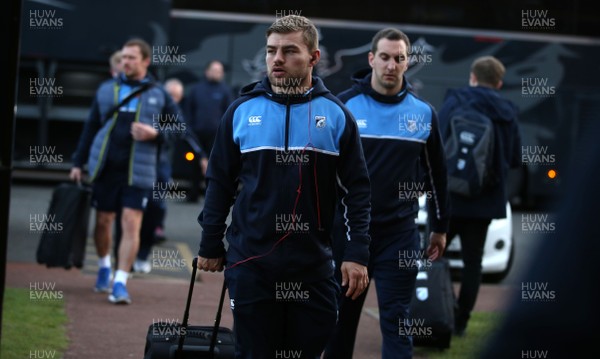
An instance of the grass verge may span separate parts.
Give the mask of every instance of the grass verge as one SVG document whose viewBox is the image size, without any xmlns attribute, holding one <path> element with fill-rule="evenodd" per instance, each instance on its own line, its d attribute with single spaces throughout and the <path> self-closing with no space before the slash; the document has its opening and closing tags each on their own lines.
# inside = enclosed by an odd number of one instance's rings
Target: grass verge
<svg viewBox="0 0 600 359">
<path fill-rule="evenodd" d="M 23 288 L 4 288 L 4 302 L 2 310 L 3 315 L 2 322 L 2 335 L 0 347 L 0 358 L 5 359 L 28 358 L 32 357 L 41 358 L 61 358 L 68 345 L 66 329 L 67 320 L 64 299 L 51 299 L 47 298 L 33 299 L 29 289 Z M 58 297 L 62 298 L 62 292 Z"/>
</svg>

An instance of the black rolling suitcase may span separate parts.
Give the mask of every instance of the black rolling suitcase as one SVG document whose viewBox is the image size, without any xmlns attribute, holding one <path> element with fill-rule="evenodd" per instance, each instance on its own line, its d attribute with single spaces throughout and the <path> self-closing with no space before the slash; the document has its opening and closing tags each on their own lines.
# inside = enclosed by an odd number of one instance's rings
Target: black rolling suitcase
<svg viewBox="0 0 600 359">
<path fill-rule="evenodd" d="M 424 262 L 429 265 L 421 266 L 417 278 L 415 290 L 412 297 L 410 308 L 410 312 L 413 336 L 413 346 L 436 347 L 442 349 L 449 348 L 454 327 L 454 297 L 449 264 L 446 258 L 442 257 L 432 262 Z"/>
<path fill-rule="evenodd" d="M 84 263 L 91 206 L 91 187 L 88 185 L 72 183 L 62 183 L 54 189 L 49 207 L 47 212 L 46 221 L 42 226 L 43 230 L 36 253 L 36 259 L 39 264 L 44 264 L 48 267 L 63 267 L 68 270 L 73 267 L 82 268 Z"/>
<path fill-rule="evenodd" d="M 202 359 L 206 358 L 223 359 L 231 359 L 235 358 L 234 333 L 228 328 L 220 327 L 220 322 L 226 287 L 224 282 L 221 292 L 220 299 L 214 326 L 188 326 L 189 311 L 196 277 L 197 265 L 197 258 L 194 259 L 192 264 L 193 268 L 186 306 L 182 323 L 153 323 L 148 329 L 144 354 L 144 359 Z"/>
</svg>

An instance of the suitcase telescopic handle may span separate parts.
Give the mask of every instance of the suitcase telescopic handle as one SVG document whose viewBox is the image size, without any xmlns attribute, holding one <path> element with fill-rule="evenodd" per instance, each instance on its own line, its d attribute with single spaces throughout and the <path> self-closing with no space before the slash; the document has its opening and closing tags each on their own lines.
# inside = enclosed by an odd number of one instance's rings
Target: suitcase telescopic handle
<svg viewBox="0 0 600 359">
<path fill-rule="evenodd" d="M 198 257 L 195 257 L 192 262 L 192 273 L 188 293 L 185 310 L 181 327 L 185 329 L 180 333 L 178 347 L 176 353 L 176 358 L 179 358 L 182 352 L 185 338 L 187 331 L 191 301 L 196 278 Z M 219 304 L 217 312 L 209 349 L 209 354 L 211 358 L 214 358 L 214 350 L 216 345 L 217 337 L 221 319 L 221 315 L 223 306 L 226 287 L 225 281 L 223 281 Z"/>
</svg>

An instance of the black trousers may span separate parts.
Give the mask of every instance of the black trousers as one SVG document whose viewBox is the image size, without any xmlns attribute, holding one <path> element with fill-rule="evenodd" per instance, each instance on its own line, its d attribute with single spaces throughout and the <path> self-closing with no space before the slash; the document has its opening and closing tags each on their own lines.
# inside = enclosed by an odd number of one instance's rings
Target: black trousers
<svg viewBox="0 0 600 359">
<path fill-rule="evenodd" d="M 236 359 L 306 358 L 315 359 L 319 357 L 335 327 L 337 316 L 337 298 L 340 290 L 334 277 L 312 282 L 277 280 L 271 279 L 269 273 L 257 272 L 242 266 L 225 270 L 225 277 L 230 297 L 230 303 L 234 321 L 234 332 L 236 340 Z"/>
<path fill-rule="evenodd" d="M 447 248 L 456 235 L 460 236 L 461 246 L 461 252 L 464 265 L 462 271 L 460 291 L 457 300 L 457 305 L 455 313 L 455 323 L 456 329 L 464 329 L 469 319 L 476 302 L 481 282 L 482 272 L 482 260 L 488 227 L 491 221 L 490 219 L 469 218 L 461 217 L 451 217 L 449 227 Z"/>
</svg>

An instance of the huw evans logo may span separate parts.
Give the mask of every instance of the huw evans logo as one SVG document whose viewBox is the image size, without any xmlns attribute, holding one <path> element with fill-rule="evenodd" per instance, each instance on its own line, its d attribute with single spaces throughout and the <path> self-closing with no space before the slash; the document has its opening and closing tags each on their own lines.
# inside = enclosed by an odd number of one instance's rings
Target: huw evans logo
<svg viewBox="0 0 600 359">
<path fill-rule="evenodd" d="M 311 230 L 308 222 L 303 222 L 302 218 L 303 218 L 302 214 L 275 214 L 275 229 L 276 233 L 307 233 Z"/>
<path fill-rule="evenodd" d="M 399 269 L 408 269 L 412 268 L 417 269 L 426 269 L 432 267 L 432 261 L 426 257 L 425 251 L 421 250 L 399 250 Z"/>
<path fill-rule="evenodd" d="M 64 294 L 62 290 L 56 290 L 56 282 L 30 282 L 30 289 L 29 296 L 30 300 L 35 301 L 53 301 L 60 300 L 64 299 Z"/>
<path fill-rule="evenodd" d="M 33 97 L 62 97 L 64 91 L 62 86 L 56 84 L 56 78 L 48 78 L 41 77 L 37 78 L 29 78 L 29 95 Z"/>
<path fill-rule="evenodd" d="M 541 359 L 548 358 L 549 350 L 539 350 L 535 349 L 537 350 L 522 350 L 521 353 L 521 359 Z"/>
<path fill-rule="evenodd" d="M 425 318 L 417 318 L 409 319 L 399 319 L 399 335 L 402 336 L 420 337 L 423 338 L 427 337 L 431 337 L 433 333 L 432 327 L 425 325 Z"/>
<path fill-rule="evenodd" d="M 180 114 L 152 114 L 152 127 L 156 130 L 163 133 L 169 133 L 184 134 L 187 129 L 187 124 L 180 116 Z"/>
<path fill-rule="evenodd" d="M 301 282 L 275 282 L 275 299 L 278 301 L 308 301 L 310 298 L 310 294 L 309 290 L 303 289 Z"/>
<path fill-rule="evenodd" d="M 548 146 L 522 146 L 522 154 L 521 158 L 524 165 L 554 165 L 556 161 L 556 157 L 554 153 L 549 153 Z"/>
<path fill-rule="evenodd" d="M 546 234 L 555 233 L 556 229 L 556 223 L 550 219 L 549 214 L 545 213 L 529 213 L 521 215 L 521 228 L 524 234 Z"/>
<path fill-rule="evenodd" d="M 424 182 L 412 182 L 399 182 L 398 191 L 399 189 L 399 200 L 403 202 L 409 202 L 417 200 L 423 195 L 428 200 L 433 197 L 433 193 L 431 190 L 427 190 Z"/>
<path fill-rule="evenodd" d="M 64 21 L 62 17 L 58 17 L 55 9 L 50 10 L 29 10 L 29 25 L 30 29 L 45 30 L 53 30 L 62 29 Z"/>
<path fill-rule="evenodd" d="M 556 86 L 549 84 L 549 79 L 540 77 L 526 77 L 521 79 L 522 86 L 521 87 L 521 93 L 523 97 L 553 97 L 556 93 Z"/>
<path fill-rule="evenodd" d="M 56 154 L 56 146 L 30 146 L 30 164 L 59 164 L 63 163 L 63 154 Z"/>
<path fill-rule="evenodd" d="M 186 63 L 187 59 L 185 54 L 180 54 L 180 50 L 179 46 L 152 46 L 152 63 L 155 65 L 181 65 Z"/>
<path fill-rule="evenodd" d="M 181 326 L 180 324 L 181 322 L 177 319 L 153 319 L 152 326 L 152 335 L 156 337 L 161 337 L 166 338 L 183 336 L 187 336 L 187 328 Z"/>
<path fill-rule="evenodd" d="M 531 10 L 521 10 L 521 25 L 523 30 L 552 30 L 556 28 L 556 18 L 548 16 L 549 10 L 544 10 L 535 9 Z"/>
<path fill-rule="evenodd" d="M 426 123 L 425 114 L 416 114 L 403 114 L 399 115 L 399 129 L 400 133 L 407 133 L 413 134 L 417 132 L 426 132 L 431 131 L 431 123 L 427 122 Z"/>
<path fill-rule="evenodd" d="M 556 300 L 556 291 L 548 288 L 548 282 L 521 282 L 521 300 L 528 302 L 550 302 Z"/>
<path fill-rule="evenodd" d="M 56 220 L 56 214 L 30 214 L 29 229 L 31 233 L 44 233 L 42 232 L 51 233 L 61 233 L 63 230 L 63 223 Z"/>
<path fill-rule="evenodd" d="M 303 150 L 287 150 L 276 149 L 275 154 L 275 158 L 276 164 L 281 165 L 305 165 L 309 164 L 310 158 L 309 153 Z"/>
</svg>

